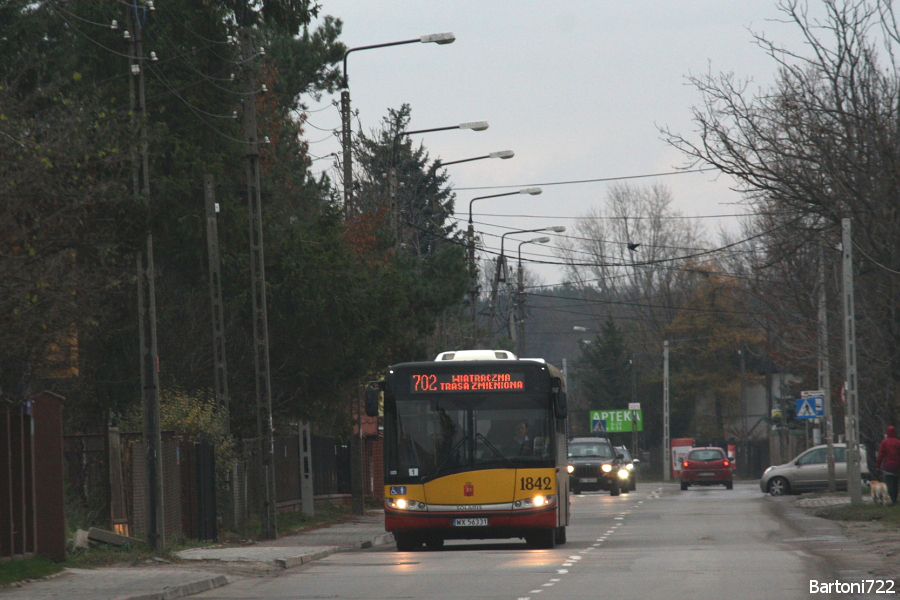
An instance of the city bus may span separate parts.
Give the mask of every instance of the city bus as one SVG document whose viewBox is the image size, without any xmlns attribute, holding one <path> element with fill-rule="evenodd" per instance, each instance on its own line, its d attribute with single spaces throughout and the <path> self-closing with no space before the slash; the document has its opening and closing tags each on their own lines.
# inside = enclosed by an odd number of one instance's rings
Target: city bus
<svg viewBox="0 0 900 600">
<path fill-rule="evenodd" d="M 566 424 L 567 406 L 564 376 L 558 369 L 541 359 L 520 359 L 506 351 L 468 350 L 441 353 L 434 361 L 397 364 L 388 368 L 384 380 L 370 383 L 366 395 L 366 412 L 371 416 L 379 415 L 383 396 L 383 440 L 385 529 L 393 534 L 399 551 L 442 548 L 446 539 L 523 538 L 530 547 L 551 548 L 565 541 L 569 515 Z"/>
</svg>

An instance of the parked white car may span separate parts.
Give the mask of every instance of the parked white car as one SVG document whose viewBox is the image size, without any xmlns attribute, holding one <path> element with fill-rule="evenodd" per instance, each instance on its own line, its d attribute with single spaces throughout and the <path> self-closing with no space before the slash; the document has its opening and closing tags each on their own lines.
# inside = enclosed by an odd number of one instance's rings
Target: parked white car
<svg viewBox="0 0 900 600">
<path fill-rule="evenodd" d="M 826 460 L 827 445 L 819 445 L 806 450 L 787 463 L 776 466 L 770 466 L 763 474 L 760 480 L 760 491 L 776 496 L 828 489 L 828 470 Z M 847 490 L 847 478 L 846 444 L 836 442 L 834 446 L 835 474 L 835 485 L 838 490 Z M 866 450 L 861 444 L 860 449 L 860 464 L 862 480 L 870 479 Z"/>
</svg>

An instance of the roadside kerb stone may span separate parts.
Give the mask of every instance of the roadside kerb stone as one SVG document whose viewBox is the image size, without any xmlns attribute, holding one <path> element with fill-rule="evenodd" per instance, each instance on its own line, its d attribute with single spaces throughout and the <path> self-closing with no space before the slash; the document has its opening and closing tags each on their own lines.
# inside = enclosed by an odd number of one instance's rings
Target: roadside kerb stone
<svg viewBox="0 0 900 600">
<path fill-rule="evenodd" d="M 168 588 L 161 592 L 157 592 L 130 597 L 125 600 L 174 600 L 221 587 L 228 584 L 227 578 L 223 575 L 212 577 L 185 584 Z"/>
<path fill-rule="evenodd" d="M 152 567 L 109 567 L 94 569 L 69 568 L 56 577 L 26 584 L 14 589 L 0 589 L 0 599 L 9 600 L 174 600 L 229 584 L 226 575 L 170 568 Z"/>
<path fill-rule="evenodd" d="M 337 546 L 325 546 L 321 547 L 309 546 L 289 548 L 283 547 L 255 547 L 215 548 L 206 548 L 185 550 L 176 553 L 181 559 L 195 561 L 240 562 L 252 562 L 274 564 L 282 568 L 288 568 L 323 558 L 333 553 L 344 550 Z"/>
</svg>

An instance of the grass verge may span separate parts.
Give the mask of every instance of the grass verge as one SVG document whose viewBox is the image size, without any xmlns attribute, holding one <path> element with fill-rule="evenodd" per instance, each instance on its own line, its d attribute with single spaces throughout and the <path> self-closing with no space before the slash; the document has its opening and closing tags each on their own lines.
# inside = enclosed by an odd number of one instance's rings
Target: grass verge
<svg viewBox="0 0 900 600">
<path fill-rule="evenodd" d="M 60 563 L 41 557 L 34 557 L 20 560 L 0 561 L 0 585 L 6 586 L 19 581 L 42 578 L 61 571 L 65 568 L 95 568 L 121 564 L 136 565 L 152 561 L 178 562 L 177 552 L 185 549 L 210 546 L 210 542 L 201 542 L 193 540 L 179 540 L 162 551 L 154 551 L 142 544 L 133 546 L 116 547 L 102 544 L 95 545 L 89 548 L 77 549 L 69 553 L 65 562 Z M 354 516 L 349 509 L 331 506 L 317 507 L 315 516 L 307 517 L 299 513 L 285 513 L 277 515 L 277 524 L 279 536 L 284 536 L 310 529 L 350 520 Z M 260 531 L 258 521 L 249 523 L 237 533 L 240 538 L 253 540 L 258 539 Z M 220 535 L 220 539 L 225 539 L 226 535 Z"/>
<path fill-rule="evenodd" d="M 900 530 L 900 505 L 894 506 L 886 506 L 869 504 L 855 505 L 846 504 L 817 510 L 815 515 L 834 520 L 869 522 L 875 521 L 890 527 Z"/>
<path fill-rule="evenodd" d="M 65 565 L 43 557 L 32 557 L 27 559 L 4 561 L 0 561 L 0 585 L 6 586 L 19 581 L 31 579 L 38 579 L 62 571 Z"/>
</svg>

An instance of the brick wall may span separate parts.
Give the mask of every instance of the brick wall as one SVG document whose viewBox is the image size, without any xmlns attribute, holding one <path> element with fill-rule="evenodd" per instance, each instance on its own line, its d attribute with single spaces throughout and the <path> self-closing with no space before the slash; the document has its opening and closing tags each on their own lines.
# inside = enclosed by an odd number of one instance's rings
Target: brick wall
<svg viewBox="0 0 900 600">
<path fill-rule="evenodd" d="M 379 436 L 366 436 L 365 441 L 364 467 L 365 471 L 364 494 L 379 500 L 383 495 L 384 484 L 383 465 L 383 438 Z"/>
</svg>

